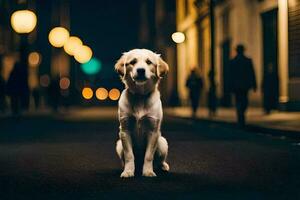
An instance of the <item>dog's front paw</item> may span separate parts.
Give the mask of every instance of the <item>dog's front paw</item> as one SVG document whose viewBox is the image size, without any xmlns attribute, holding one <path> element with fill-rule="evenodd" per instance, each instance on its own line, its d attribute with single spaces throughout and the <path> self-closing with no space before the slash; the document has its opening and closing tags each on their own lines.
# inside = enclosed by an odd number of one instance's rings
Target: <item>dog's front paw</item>
<svg viewBox="0 0 300 200">
<path fill-rule="evenodd" d="M 166 172 L 168 172 L 170 168 L 168 164 L 169 163 L 163 162 L 162 165 L 162 170 Z"/>
<path fill-rule="evenodd" d="M 134 176 L 134 171 L 128 170 L 125 171 L 125 170 L 121 173 L 120 177 L 123 178 L 135 177 Z"/>
<path fill-rule="evenodd" d="M 156 177 L 156 175 L 154 171 L 152 170 L 144 170 L 143 172 L 143 176 L 148 177 Z"/>
</svg>

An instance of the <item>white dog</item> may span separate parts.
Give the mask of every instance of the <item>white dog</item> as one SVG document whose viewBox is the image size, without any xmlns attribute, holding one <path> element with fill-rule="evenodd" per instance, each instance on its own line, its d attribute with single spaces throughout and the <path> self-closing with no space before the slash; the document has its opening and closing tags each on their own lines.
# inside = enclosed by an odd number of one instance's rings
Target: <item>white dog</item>
<svg viewBox="0 0 300 200">
<path fill-rule="evenodd" d="M 120 124 L 119 131 L 119 140 L 117 141 L 116 148 L 117 153 L 124 165 L 124 169 L 120 176 L 125 178 L 134 176 L 135 170 L 135 161 L 134 148 L 145 147 L 144 163 L 142 172 L 143 176 L 152 177 L 156 176 L 153 170 L 153 165 L 154 153 L 159 156 L 162 170 L 169 171 L 169 166 L 166 161 L 166 159 L 168 152 L 168 144 L 165 138 L 161 136 L 161 132 L 160 129 L 163 115 L 160 94 L 158 88 L 159 80 L 168 72 L 169 68 L 166 62 L 163 61 L 158 54 L 146 49 L 135 49 L 128 52 L 124 53 L 115 65 L 115 69 L 120 75 L 123 83 L 125 84 L 126 88 L 122 93 L 119 100 L 118 116 Z"/>
</svg>

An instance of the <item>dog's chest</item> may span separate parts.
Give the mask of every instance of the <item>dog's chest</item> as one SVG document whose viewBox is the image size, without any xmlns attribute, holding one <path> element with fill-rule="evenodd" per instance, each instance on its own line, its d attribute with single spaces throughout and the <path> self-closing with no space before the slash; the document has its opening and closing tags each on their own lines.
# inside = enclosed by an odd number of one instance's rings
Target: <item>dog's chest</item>
<svg viewBox="0 0 300 200">
<path fill-rule="evenodd" d="M 162 112 L 161 105 L 159 97 L 159 93 L 153 93 L 147 96 L 141 96 L 133 95 L 126 91 L 125 92 L 126 95 L 122 102 L 125 102 L 119 104 L 119 114 L 121 129 L 128 130 L 132 133 L 138 135 L 142 135 L 147 132 L 151 132 L 159 130 L 159 124 L 162 116 Z"/>
<path fill-rule="evenodd" d="M 132 108 L 132 113 L 134 117 L 135 117 L 137 121 L 139 120 L 145 116 L 147 116 L 147 115 L 149 112 L 145 103 L 143 102 L 140 103 L 136 105 Z"/>
</svg>

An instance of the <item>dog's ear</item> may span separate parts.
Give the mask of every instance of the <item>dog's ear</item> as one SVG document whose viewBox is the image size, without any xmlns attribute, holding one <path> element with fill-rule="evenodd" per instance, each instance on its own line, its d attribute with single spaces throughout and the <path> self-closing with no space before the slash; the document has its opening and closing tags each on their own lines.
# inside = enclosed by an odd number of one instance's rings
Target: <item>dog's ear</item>
<svg viewBox="0 0 300 200">
<path fill-rule="evenodd" d="M 126 66 L 125 68 L 126 62 L 125 64 L 126 60 L 125 62 L 126 58 L 125 60 L 125 54 L 123 54 L 116 63 L 114 67 L 115 67 L 115 71 L 119 73 L 120 76 L 124 77 L 126 73 Z"/>
<path fill-rule="evenodd" d="M 167 63 L 159 56 L 158 58 L 157 73 L 158 77 L 162 78 L 168 73 L 169 69 L 169 67 Z"/>
</svg>

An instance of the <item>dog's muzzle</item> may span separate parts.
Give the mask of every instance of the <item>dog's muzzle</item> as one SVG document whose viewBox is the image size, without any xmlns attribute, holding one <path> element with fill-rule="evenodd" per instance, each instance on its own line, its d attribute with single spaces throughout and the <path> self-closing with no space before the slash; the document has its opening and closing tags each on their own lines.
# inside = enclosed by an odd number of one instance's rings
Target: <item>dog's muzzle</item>
<svg viewBox="0 0 300 200">
<path fill-rule="evenodd" d="M 139 68 L 137 69 L 136 70 L 136 74 L 135 72 L 133 77 L 134 81 L 139 82 L 143 82 L 147 80 L 146 74 L 146 70 L 143 68 Z"/>
</svg>

